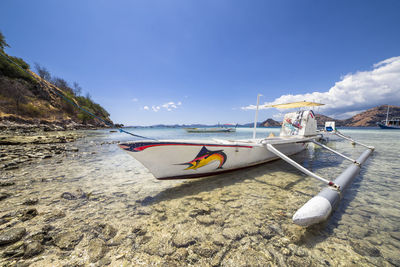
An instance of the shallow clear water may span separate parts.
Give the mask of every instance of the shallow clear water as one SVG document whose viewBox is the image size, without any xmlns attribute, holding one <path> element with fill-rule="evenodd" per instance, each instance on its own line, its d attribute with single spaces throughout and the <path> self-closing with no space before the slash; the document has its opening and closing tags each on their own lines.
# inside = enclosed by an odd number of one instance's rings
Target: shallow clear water
<svg viewBox="0 0 400 267">
<path fill-rule="evenodd" d="M 105 257 L 114 265 L 126 263 L 145 264 L 164 264 L 241 266 L 250 265 L 329 265 L 347 266 L 352 264 L 378 266 L 400 265 L 400 193 L 400 131 L 369 129 L 344 129 L 340 131 L 363 143 L 374 146 L 376 150 L 364 165 L 360 173 L 346 192 L 338 208 L 327 222 L 305 229 L 292 224 L 291 217 L 295 211 L 325 186 L 317 181 L 304 175 L 281 160 L 226 174 L 192 180 L 158 181 L 139 163 L 118 147 L 114 142 L 133 140 L 131 136 L 121 133 L 111 133 L 107 130 L 86 131 L 86 137 L 72 144 L 79 148 L 79 152 L 70 154 L 61 160 L 57 158 L 45 159 L 38 163 L 7 173 L 17 182 L 14 196 L 1 202 L 3 214 L 19 208 L 23 199 L 36 196 L 40 201 L 36 207 L 41 215 L 23 223 L 29 232 L 33 232 L 47 223 L 45 217 L 61 210 L 66 215 L 50 223 L 57 229 L 84 232 L 85 237 L 66 258 L 55 248 L 46 249 L 35 264 L 46 264 L 87 263 L 87 246 L 91 236 L 91 227 L 97 223 L 108 223 L 119 230 L 115 239 L 118 245 L 110 245 Z M 304 166 L 329 179 L 334 179 L 350 164 L 327 151 L 310 146 L 308 150 L 291 157 Z M 236 133 L 206 134 L 190 134 L 179 128 L 133 128 L 128 130 L 143 136 L 166 139 L 205 139 L 210 138 L 231 139 L 252 138 L 252 128 L 238 128 Z M 365 150 L 360 146 L 352 146 L 348 141 L 338 141 L 328 145 L 355 159 Z M 63 192 L 76 192 L 80 190 L 90 193 L 90 198 L 83 200 L 65 200 L 60 197 Z M 263 128 L 257 130 L 257 137 L 267 136 L 271 132 L 278 136 L 279 128 Z M 146 231 L 144 236 L 135 235 L 133 230 L 138 224 Z M 191 241 L 182 245 L 182 239 Z"/>
</svg>

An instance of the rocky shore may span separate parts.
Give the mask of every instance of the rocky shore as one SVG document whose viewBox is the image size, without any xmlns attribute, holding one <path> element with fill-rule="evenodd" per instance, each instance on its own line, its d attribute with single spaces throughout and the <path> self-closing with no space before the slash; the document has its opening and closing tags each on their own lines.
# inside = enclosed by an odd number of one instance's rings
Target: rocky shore
<svg viewBox="0 0 400 267">
<path fill-rule="evenodd" d="M 18 131 L 8 127 L 0 131 L 0 170 L 7 171 L 19 168 L 22 164 L 29 164 L 36 163 L 41 160 L 57 156 L 59 162 L 61 161 L 66 152 L 77 152 L 78 148 L 72 146 L 67 144 L 77 140 L 77 139 L 83 135 L 73 131 L 50 131 L 50 128 L 38 128 L 34 127 L 18 128 Z"/>
</svg>

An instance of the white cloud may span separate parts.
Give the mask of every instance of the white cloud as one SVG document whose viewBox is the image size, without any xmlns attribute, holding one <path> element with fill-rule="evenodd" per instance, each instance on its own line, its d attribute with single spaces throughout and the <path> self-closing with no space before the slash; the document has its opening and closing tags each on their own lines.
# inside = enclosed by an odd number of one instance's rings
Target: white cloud
<svg viewBox="0 0 400 267">
<path fill-rule="evenodd" d="M 138 102 L 138 99 L 137 98 L 133 98 L 132 101 L 133 102 Z"/>
<path fill-rule="evenodd" d="M 378 105 L 387 104 L 398 104 L 400 101 L 400 56 L 390 58 L 377 63 L 373 65 L 373 69 L 368 71 L 359 71 L 353 74 L 351 73 L 346 75 L 326 92 L 314 92 L 305 94 L 291 95 L 283 95 L 272 102 L 263 104 L 267 105 L 300 101 L 313 101 L 326 104 L 318 109 L 319 112 L 336 118 L 347 118 L 359 112 Z M 255 105 L 250 105 L 242 108 L 243 110 L 256 109 Z"/>
<path fill-rule="evenodd" d="M 180 101 L 176 103 L 172 101 L 165 103 L 161 105 L 153 105 L 151 106 L 151 110 L 153 110 L 155 112 L 161 111 L 163 109 L 167 111 L 171 111 L 175 109 L 177 109 L 183 104 Z M 144 106 L 143 109 L 146 110 L 150 110 L 149 106 Z"/>
<path fill-rule="evenodd" d="M 153 104 L 152 109 L 154 112 L 158 112 L 160 110 L 160 106 L 156 106 L 154 105 Z"/>
</svg>

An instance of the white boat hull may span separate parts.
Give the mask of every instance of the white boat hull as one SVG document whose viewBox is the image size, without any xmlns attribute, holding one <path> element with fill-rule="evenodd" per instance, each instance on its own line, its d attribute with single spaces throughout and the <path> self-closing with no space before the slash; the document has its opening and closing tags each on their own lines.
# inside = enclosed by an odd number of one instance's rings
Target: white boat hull
<svg viewBox="0 0 400 267">
<path fill-rule="evenodd" d="M 120 144 L 119 146 L 140 162 L 158 179 L 171 179 L 194 178 L 212 175 L 243 168 L 274 160 L 278 158 L 275 154 L 271 153 L 266 147 L 266 143 L 261 144 L 259 140 L 226 141 L 224 140 L 212 141 L 196 140 L 164 140 L 160 141 L 137 141 Z M 304 142 L 293 142 L 302 140 L 294 139 L 288 142 L 288 138 L 271 138 L 269 143 L 274 143 L 277 148 L 283 153 L 287 155 L 291 155 L 304 150 L 306 146 Z"/>
</svg>

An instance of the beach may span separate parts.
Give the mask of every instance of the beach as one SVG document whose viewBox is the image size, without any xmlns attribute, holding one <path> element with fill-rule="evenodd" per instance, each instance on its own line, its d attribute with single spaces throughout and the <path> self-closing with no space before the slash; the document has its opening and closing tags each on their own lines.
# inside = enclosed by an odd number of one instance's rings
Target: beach
<svg viewBox="0 0 400 267">
<path fill-rule="evenodd" d="M 226 174 L 190 180 L 157 181 L 141 164 L 117 147 L 118 142 L 131 140 L 131 136 L 104 130 L 89 130 L 33 133 L 22 138 L 7 132 L 1 139 L 0 222 L 0 265 L 5 266 L 135 266 L 141 265 L 172 266 L 335 266 L 400 266 L 400 208 L 398 204 L 400 185 L 399 158 L 400 132 L 374 129 L 355 128 L 342 131 L 363 143 L 375 146 L 376 150 L 363 167 L 332 216 L 327 222 L 305 229 L 293 224 L 291 217 L 302 205 L 325 186 L 304 175 L 281 160 Z M 337 177 L 350 163 L 311 145 L 307 150 L 291 157 L 304 166 L 329 179 Z M 180 128 L 143 128 L 130 130 L 141 136 L 198 139 L 199 135 L 190 135 Z M 363 152 L 364 148 L 341 141 L 328 144 L 333 148 L 355 158 Z M 217 135 L 201 135 L 200 138 L 218 137 L 227 139 L 250 138 L 252 134 L 251 128 L 238 128 L 236 133 Z M 278 134 L 279 128 L 258 129 L 258 135 L 266 136 L 271 132 Z"/>
</svg>

